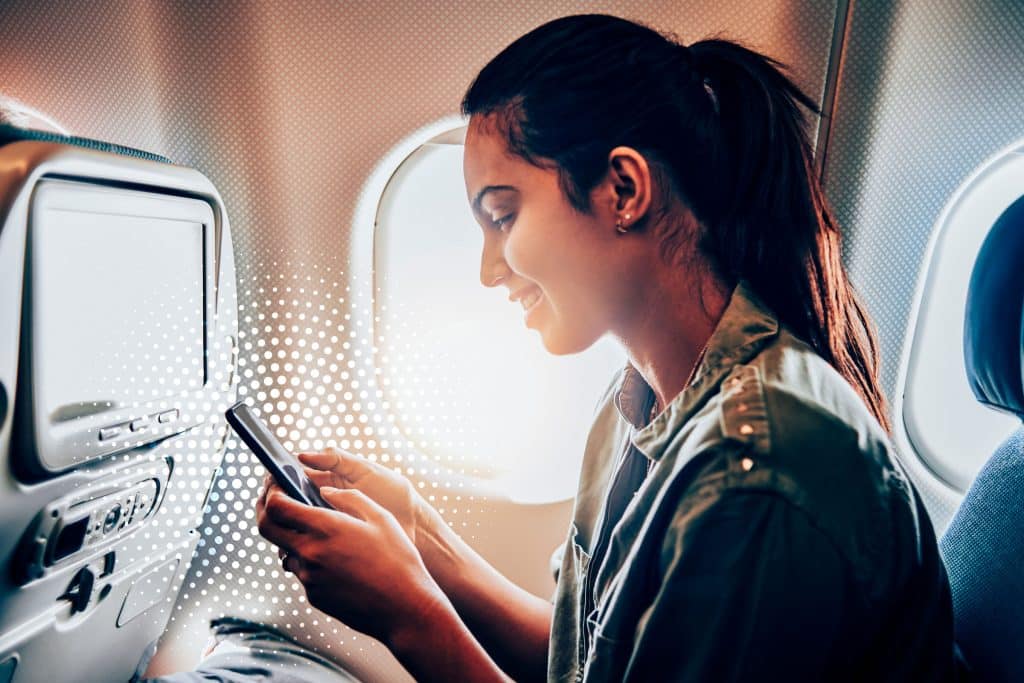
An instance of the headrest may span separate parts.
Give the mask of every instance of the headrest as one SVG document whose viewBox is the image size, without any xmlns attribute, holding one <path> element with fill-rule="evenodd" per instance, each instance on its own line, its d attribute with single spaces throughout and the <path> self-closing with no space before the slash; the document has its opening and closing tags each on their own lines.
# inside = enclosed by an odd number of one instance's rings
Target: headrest
<svg viewBox="0 0 1024 683">
<path fill-rule="evenodd" d="M 47 131 L 18 127 L 0 122 L 0 146 L 24 140 L 30 140 L 48 142 L 54 142 L 132 157 L 165 163 L 172 163 L 166 157 L 130 147 L 76 136 L 69 136 Z"/>
<path fill-rule="evenodd" d="M 971 276 L 966 305 L 964 331 L 964 354 L 968 380 L 977 399 L 988 406 L 1024 417 L 1024 379 L 1022 375 L 1022 364 L 1024 308 L 1024 197 L 1020 197 L 1006 210 L 992 227 L 980 250 Z"/>
</svg>

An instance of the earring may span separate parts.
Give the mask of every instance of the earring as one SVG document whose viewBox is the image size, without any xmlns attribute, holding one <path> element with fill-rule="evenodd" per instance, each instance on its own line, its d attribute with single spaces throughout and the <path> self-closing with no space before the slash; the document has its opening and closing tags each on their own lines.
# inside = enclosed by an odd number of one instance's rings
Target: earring
<svg viewBox="0 0 1024 683">
<path fill-rule="evenodd" d="M 622 218 L 620 218 L 615 225 L 616 231 L 620 234 L 625 234 L 628 232 L 628 228 L 626 227 Z M 624 217 L 624 221 L 629 221 L 632 217 L 630 213 L 626 213 Z"/>
</svg>

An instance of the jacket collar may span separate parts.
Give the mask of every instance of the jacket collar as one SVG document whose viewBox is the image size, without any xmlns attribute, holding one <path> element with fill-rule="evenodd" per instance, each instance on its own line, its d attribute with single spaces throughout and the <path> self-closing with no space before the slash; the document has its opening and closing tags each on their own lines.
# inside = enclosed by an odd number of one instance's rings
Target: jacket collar
<svg viewBox="0 0 1024 683">
<path fill-rule="evenodd" d="M 735 366 L 748 362 L 779 333 L 779 324 L 773 312 L 763 303 L 746 282 L 741 280 L 735 288 L 721 318 L 711 335 L 703 358 L 690 384 L 671 401 L 649 424 L 644 424 L 653 401 L 653 392 L 638 371 L 630 363 L 625 369 L 623 377 L 615 396 L 615 403 L 622 417 L 635 428 L 631 436 L 633 444 L 649 459 L 658 460 L 679 428 L 688 421 L 716 390 L 721 381 Z"/>
</svg>

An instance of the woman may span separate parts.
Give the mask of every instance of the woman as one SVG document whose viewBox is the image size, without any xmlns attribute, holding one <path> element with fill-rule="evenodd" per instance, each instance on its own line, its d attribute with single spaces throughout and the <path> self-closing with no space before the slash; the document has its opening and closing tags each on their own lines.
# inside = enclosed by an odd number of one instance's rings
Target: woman
<svg viewBox="0 0 1024 683">
<path fill-rule="evenodd" d="M 554 606 L 512 585 L 465 545 L 399 474 L 334 451 L 301 456 L 336 512 L 310 509 L 287 499 L 271 481 L 258 509 L 261 533 L 283 550 L 285 568 L 299 576 L 313 605 L 384 641 L 417 678 L 435 680 L 549 679 L 554 680 L 948 680 L 954 669 L 950 597 L 927 513 L 892 456 L 872 328 L 842 269 L 837 229 L 814 175 L 802 111 L 815 107 L 767 58 L 725 40 L 707 40 L 687 47 L 644 26 L 609 16 L 587 15 L 554 20 L 517 40 L 485 67 L 467 92 L 462 109 L 471 117 L 465 147 L 465 178 L 472 209 L 485 234 L 480 277 L 485 286 L 505 286 L 551 353 L 575 353 L 609 332 L 622 341 L 630 361 L 600 405 L 590 438 Z"/>
</svg>

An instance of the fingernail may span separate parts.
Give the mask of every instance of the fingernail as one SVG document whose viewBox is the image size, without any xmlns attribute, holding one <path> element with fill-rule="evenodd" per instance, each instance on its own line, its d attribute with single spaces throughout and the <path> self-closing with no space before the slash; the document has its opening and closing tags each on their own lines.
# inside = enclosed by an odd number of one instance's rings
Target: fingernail
<svg viewBox="0 0 1024 683">
<path fill-rule="evenodd" d="M 331 486 L 325 486 L 320 488 L 321 495 L 327 494 L 325 495 L 330 495 L 341 490 Z"/>
</svg>

